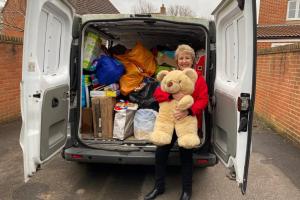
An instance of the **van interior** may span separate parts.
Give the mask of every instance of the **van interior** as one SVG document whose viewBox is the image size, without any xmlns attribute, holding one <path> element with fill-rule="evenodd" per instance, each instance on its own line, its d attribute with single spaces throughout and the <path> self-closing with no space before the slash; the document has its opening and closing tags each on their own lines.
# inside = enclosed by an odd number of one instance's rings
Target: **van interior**
<svg viewBox="0 0 300 200">
<path fill-rule="evenodd" d="M 106 48 L 104 51 L 109 51 L 113 47 L 120 45 L 128 50 L 133 49 L 138 41 L 147 49 L 153 53 L 153 49 L 173 51 L 174 52 L 179 44 L 188 44 L 195 50 L 196 54 L 195 63 L 200 55 L 206 55 L 205 49 L 207 49 L 207 31 L 204 26 L 186 23 L 179 23 L 162 20 L 153 19 L 153 20 L 138 18 L 140 19 L 135 19 L 103 21 L 98 21 L 88 22 L 84 27 L 82 32 L 81 51 L 81 71 L 83 75 L 86 75 L 86 70 L 83 69 L 86 43 L 87 41 L 86 37 L 90 31 L 101 38 L 101 42 Z M 80 138 L 81 142 L 93 148 L 103 149 L 124 150 L 130 150 L 141 147 L 150 149 L 150 151 L 155 149 L 155 146 L 146 139 L 137 139 L 133 132 L 126 138 L 122 140 L 111 137 L 102 137 L 96 134 L 95 133 L 95 127 L 92 123 L 105 123 L 105 114 L 100 113 L 100 122 L 98 118 L 95 121 L 95 113 L 93 113 L 93 106 L 92 99 L 91 97 L 87 100 L 90 108 L 82 106 L 82 100 L 81 103 L 81 123 L 78 136 Z M 114 103 L 118 102 L 122 99 L 125 101 L 129 100 L 127 95 L 117 94 L 115 98 Z M 206 138 L 205 125 L 203 128 L 201 138 L 201 143 L 200 148 L 205 142 Z M 110 120 L 114 121 L 115 113 L 114 108 L 110 107 L 113 115 Z M 155 74 L 153 74 L 151 78 L 155 79 Z M 85 123 L 89 126 L 86 130 Z M 89 92 L 94 89 L 93 88 L 89 88 Z M 100 103 L 100 107 L 105 106 Z M 203 71 L 206 71 L 205 68 L 205 63 Z M 82 91 L 81 94 L 82 94 L 87 91 Z M 85 76 L 81 76 L 83 80 Z M 90 111 L 86 112 L 87 108 Z M 94 48 L 101 48 L 99 46 Z M 101 51 L 103 54 L 103 47 Z"/>
</svg>

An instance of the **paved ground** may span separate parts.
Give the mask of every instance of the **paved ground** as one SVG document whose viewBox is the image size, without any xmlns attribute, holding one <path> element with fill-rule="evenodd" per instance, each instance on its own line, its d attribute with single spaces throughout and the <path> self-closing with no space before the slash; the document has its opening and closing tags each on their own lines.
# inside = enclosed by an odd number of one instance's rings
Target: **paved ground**
<svg viewBox="0 0 300 200">
<path fill-rule="evenodd" d="M 60 156 L 56 156 L 52 161 L 41 170 L 26 184 L 23 181 L 22 153 L 18 143 L 20 126 L 21 126 L 20 120 L 6 124 L 0 124 L 0 200 L 33 200 L 37 199 L 54 200 L 117 200 L 121 199 L 128 200 L 143 199 L 143 196 L 152 188 L 154 171 L 152 167 L 99 165 L 99 164 L 88 165 L 65 161 Z M 204 169 L 196 169 L 194 175 L 194 182 L 193 199 L 228 200 L 242 199 L 273 200 L 295 200 L 300 199 L 300 149 L 290 143 L 269 129 L 259 124 L 254 127 L 253 148 L 250 164 L 249 178 L 247 194 L 243 197 L 235 182 L 228 180 L 225 175 L 226 171 L 221 164 Z M 163 200 L 178 199 L 180 194 L 180 168 L 171 168 L 167 180 L 167 192 L 158 199 Z"/>
</svg>

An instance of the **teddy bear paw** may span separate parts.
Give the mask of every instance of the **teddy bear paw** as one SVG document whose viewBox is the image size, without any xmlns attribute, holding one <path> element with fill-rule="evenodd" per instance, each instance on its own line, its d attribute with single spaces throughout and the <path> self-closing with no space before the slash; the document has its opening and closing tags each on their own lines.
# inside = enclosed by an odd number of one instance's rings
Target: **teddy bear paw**
<svg viewBox="0 0 300 200">
<path fill-rule="evenodd" d="M 200 140 L 199 136 L 195 134 L 196 135 L 192 134 L 194 135 L 189 134 L 191 135 L 186 135 L 179 138 L 178 139 L 178 145 L 181 147 L 188 149 L 194 148 L 198 146 L 199 144 L 200 146 Z"/>
<path fill-rule="evenodd" d="M 167 134 L 162 132 L 153 132 L 150 136 L 149 140 L 154 144 L 159 146 L 166 145 L 171 143 L 172 135 Z"/>
</svg>

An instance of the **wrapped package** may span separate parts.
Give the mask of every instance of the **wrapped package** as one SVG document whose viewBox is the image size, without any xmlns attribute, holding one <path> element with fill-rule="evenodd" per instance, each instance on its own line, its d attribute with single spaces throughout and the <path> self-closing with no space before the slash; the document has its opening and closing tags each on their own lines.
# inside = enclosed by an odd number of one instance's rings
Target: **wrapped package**
<svg viewBox="0 0 300 200">
<path fill-rule="evenodd" d="M 101 47 L 101 40 L 100 36 L 94 33 L 90 32 L 88 32 L 85 37 L 84 47 L 83 58 L 83 68 L 85 69 L 89 69 L 89 68 L 92 64 L 92 63 L 99 55 L 101 50 L 100 45 Z"/>
</svg>

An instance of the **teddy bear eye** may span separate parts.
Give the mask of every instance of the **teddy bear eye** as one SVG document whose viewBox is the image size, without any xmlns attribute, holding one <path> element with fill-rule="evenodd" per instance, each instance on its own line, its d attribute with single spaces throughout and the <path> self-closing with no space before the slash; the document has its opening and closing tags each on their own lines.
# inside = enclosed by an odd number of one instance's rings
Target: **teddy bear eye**
<svg viewBox="0 0 300 200">
<path fill-rule="evenodd" d="M 181 80 L 179 80 L 179 85 L 181 82 Z"/>
</svg>

